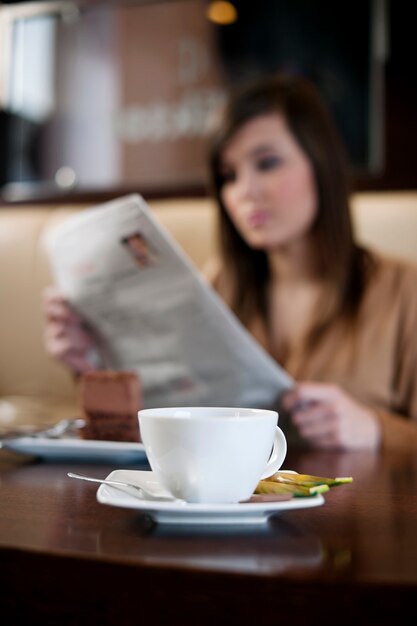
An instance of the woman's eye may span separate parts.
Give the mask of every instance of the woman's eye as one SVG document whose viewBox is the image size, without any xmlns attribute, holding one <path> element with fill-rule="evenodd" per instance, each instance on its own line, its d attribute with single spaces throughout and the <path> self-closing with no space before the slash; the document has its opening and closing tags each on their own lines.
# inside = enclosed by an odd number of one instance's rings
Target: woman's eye
<svg viewBox="0 0 417 626">
<path fill-rule="evenodd" d="M 263 157 L 257 161 L 257 169 L 260 171 L 267 171 L 273 169 L 281 164 L 281 160 L 279 157 L 275 156 L 266 156 L 268 157 Z"/>
</svg>

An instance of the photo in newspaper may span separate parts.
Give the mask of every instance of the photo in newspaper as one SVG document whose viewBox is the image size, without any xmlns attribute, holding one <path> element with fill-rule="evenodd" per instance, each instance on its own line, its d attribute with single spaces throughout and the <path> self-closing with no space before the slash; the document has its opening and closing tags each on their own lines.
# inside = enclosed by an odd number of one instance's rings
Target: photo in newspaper
<svg viewBox="0 0 417 626">
<path fill-rule="evenodd" d="M 253 338 L 201 274 L 172 236 L 156 219 L 141 195 L 133 194 L 79 212 L 54 227 L 47 235 L 47 244 L 55 283 L 73 306 L 86 320 L 97 336 L 102 357 L 100 368 L 136 371 L 140 378 L 146 407 L 179 406 L 211 406 L 274 407 L 281 392 L 292 387 L 292 379 Z"/>
</svg>

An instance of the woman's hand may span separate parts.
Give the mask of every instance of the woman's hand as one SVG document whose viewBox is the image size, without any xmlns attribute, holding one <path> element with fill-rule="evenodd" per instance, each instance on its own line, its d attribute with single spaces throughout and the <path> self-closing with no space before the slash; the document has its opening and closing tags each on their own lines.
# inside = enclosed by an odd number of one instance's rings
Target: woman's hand
<svg viewBox="0 0 417 626">
<path fill-rule="evenodd" d="M 286 394 L 282 401 L 283 408 L 290 412 L 293 422 L 303 437 L 310 442 L 313 447 L 325 449 L 349 449 L 362 448 L 375 449 L 380 445 L 381 431 L 379 421 L 375 414 L 369 409 L 355 400 L 336 385 L 310 382 L 298 383 L 295 388 Z"/>
<path fill-rule="evenodd" d="M 71 307 L 59 291 L 52 287 L 45 290 L 43 296 L 43 306 L 46 324 L 44 335 L 44 345 L 48 354 L 65 364 L 77 374 L 81 374 L 97 368 L 93 356 L 96 343 L 93 336 L 78 313 Z"/>
</svg>

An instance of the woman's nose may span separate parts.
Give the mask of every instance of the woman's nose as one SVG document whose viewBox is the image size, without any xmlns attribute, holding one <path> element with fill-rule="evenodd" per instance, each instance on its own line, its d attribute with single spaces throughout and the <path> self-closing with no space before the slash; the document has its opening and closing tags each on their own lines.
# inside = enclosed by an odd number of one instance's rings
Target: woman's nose
<svg viewBox="0 0 417 626">
<path fill-rule="evenodd" d="M 247 171 L 240 174 L 237 180 L 237 189 L 236 189 L 238 197 L 244 199 L 254 199 L 258 197 L 261 191 L 261 187 L 260 182 L 257 176 L 252 172 Z"/>
</svg>

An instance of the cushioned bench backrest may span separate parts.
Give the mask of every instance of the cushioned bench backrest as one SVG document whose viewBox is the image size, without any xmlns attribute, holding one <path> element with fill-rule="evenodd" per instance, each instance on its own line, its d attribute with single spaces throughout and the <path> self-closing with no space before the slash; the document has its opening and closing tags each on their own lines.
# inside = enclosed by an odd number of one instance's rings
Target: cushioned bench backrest
<svg viewBox="0 0 417 626">
<path fill-rule="evenodd" d="M 41 310 L 41 291 L 52 281 L 43 240 L 45 232 L 56 223 L 82 207 L 49 206 L 1 207 L 0 209 L 0 299 L 1 313 L 0 336 L 0 396 L 47 396 L 71 401 L 74 397 L 74 384 L 67 372 L 46 356 L 42 345 L 43 321 Z M 392 194 L 359 194 L 353 198 L 352 209 L 356 232 L 359 239 L 389 253 L 412 258 L 417 262 L 417 192 Z M 200 199 L 155 201 L 150 204 L 156 215 L 200 268 L 214 254 L 216 242 L 216 215 L 210 200 Z"/>
</svg>

